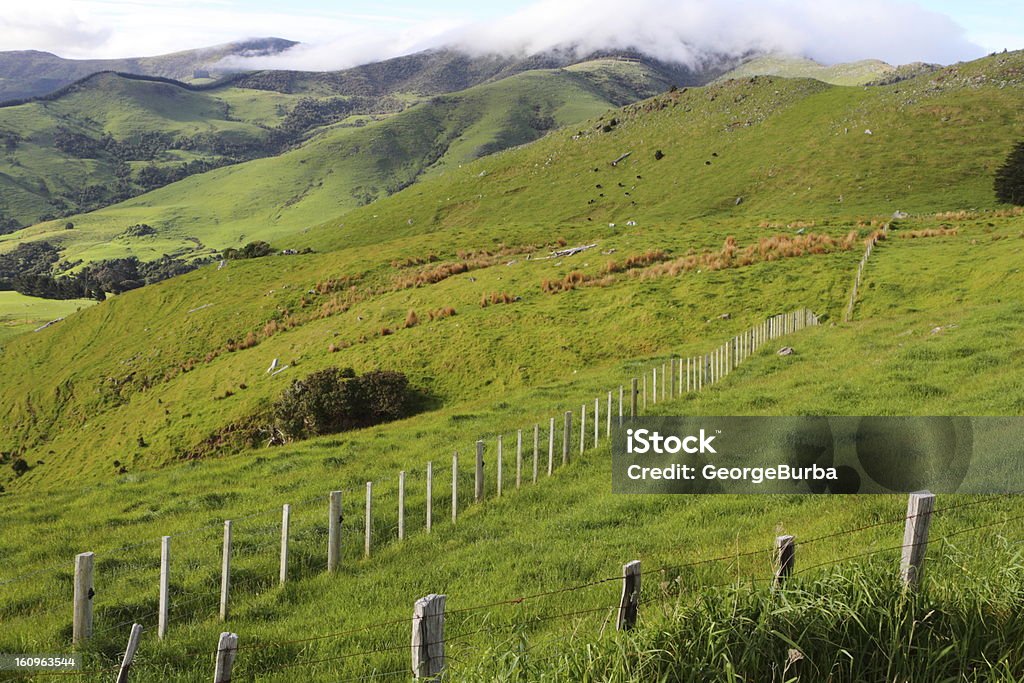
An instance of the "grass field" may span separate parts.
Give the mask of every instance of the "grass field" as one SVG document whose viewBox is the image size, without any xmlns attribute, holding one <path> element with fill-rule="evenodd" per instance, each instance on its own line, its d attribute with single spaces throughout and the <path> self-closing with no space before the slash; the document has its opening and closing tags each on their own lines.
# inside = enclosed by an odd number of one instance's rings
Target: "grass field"
<svg viewBox="0 0 1024 683">
<path fill-rule="evenodd" d="M 0 342 L 23 332 L 29 332 L 46 323 L 88 307 L 97 302 L 90 300 L 50 300 L 24 296 L 15 292 L 5 291 L 0 294 Z"/>
<path fill-rule="evenodd" d="M 138 679 L 208 680 L 220 622 L 216 619 L 221 521 L 236 519 L 236 603 L 227 627 L 242 637 L 237 676 L 262 680 L 337 680 L 370 675 L 405 675 L 412 600 L 432 592 L 448 594 L 451 667 L 456 680 L 786 680 L 796 672 L 810 680 L 1021 680 L 1021 508 L 1015 498 L 940 497 L 924 586 L 908 597 L 895 584 L 904 497 L 623 497 L 610 495 L 610 458 L 604 444 L 523 490 L 471 505 L 473 442 L 487 438 L 488 498 L 494 497 L 494 436 L 504 435 L 507 486 L 516 432 L 580 407 L 671 356 L 703 353 L 769 315 L 807 306 L 823 323 L 785 338 L 792 356 L 764 349 L 708 391 L 656 405 L 652 413 L 698 415 L 1021 415 L 1021 212 L 994 205 L 990 175 L 1020 131 L 1020 54 L 1010 54 L 879 89 L 846 89 L 809 81 L 758 79 L 672 93 L 472 163 L 455 164 L 392 196 L 320 224 L 294 242 L 317 247 L 314 254 L 234 262 L 114 297 L 38 334 L 17 336 L 3 346 L 0 443 L 26 457 L 28 473 L 8 476 L 0 503 L 0 651 L 58 651 L 69 639 L 70 572 L 75 552 L 97 552 L 97 638 L 86 648 L 93 670 L 115 664 L 132 620 L 146 624 Z M 275 447 L 182 460 L 211 433 L 268 405 L 293 379 L 330 365 L 399 369 L 432 398 L 430 410 L 392 424 Z M 623 562 L 644 561 L 640 630 L 617 636 L 609 621 Z M 337 578 L 324 574 L 326 493 L 344 491 L 344 567 Z M 873 251 L 852 323 L 840 323 L 864 240 L 898 209 L 910 212 Z M 170 534 L 173 547 L 171 636 L 154 638 L 160 537 Z M 770 547 L 779 532 L 797 535 L 799 576 L 784 592 L 769 591 Z M 292 582 L 276 586 L 280 504 L 293 504 Z M 362 492 L 374 481 L 374 553 L 362 560 Z M 396 541 L 398 471 L 408 471 L 410 538 Z M 424 534 L 423 471 L 433 461 L 436 529 Z M 449 523 L 450 457 L 460 452 L 460 518 Z M 597 244 L 576 256 L 546 258 L 555 248 Z M 290 369 L 275 377 L 264 372 L 274 358 Z M 457 314 L 429 322 L 426 313 L 446 307 Z M 228 351 L 252 331 L 256 345 Z M 403 327 L 410 309 L 421 323 Z"/>
</svg>

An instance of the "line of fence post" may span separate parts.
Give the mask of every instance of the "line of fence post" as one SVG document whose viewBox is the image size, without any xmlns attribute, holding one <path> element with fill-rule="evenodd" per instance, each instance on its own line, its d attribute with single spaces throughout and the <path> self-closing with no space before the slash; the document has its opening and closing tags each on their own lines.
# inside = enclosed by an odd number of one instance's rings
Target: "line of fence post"
<svg viewBox="0 0 1024 683">
<path fill-rule="evenodd" d="M 549 425 L 549 444 L 548 453 L 547 476 L 551 476 L 553 472 L 554 449 L 555 439 L 555 418 L 551 417 Z"/>
<path fill-rule="evenodd" d="M 453 454 L 452 463 L 452 479 L 451 494 L 451 517 L 453 525 L 457 521 L 458 507 L 458 453 L 457 451 Z"/>
<path fill-rule="evenodd" d="M 501 498 L 503 486 L 503 440 L 501 434 L 497 438 L 496 479 L 496 486 L 497 496 Z"/>
<path fill-rule="evenodd" d="M 342 500 L 342 493 L 339 489 L 329 493 L 328 512 L 328 571 L 332 573 L 337 572 L 340 566 L 341 550 L 341 530 L 343 517 Z"/>
<path fill-rule="evenodd" d="M 924 564 L 927 547 L 931 517 L 935 502 L 935 495 L 927 491 L 923 491 L 909 494 L 901 561 L 901 578 L 905 588 L 912 589 L 918 585 Z"/>
<path fill-rule="evenodd" d="M 476 460 L 474 486 L 474 501 L 479 502 L 483 499 L 484 485 L 483 479 L 484 471 L 484 464 L 483 459 L 484 443 L 481 439 L 476 442 Z"/>
<path fill-rule="evenodd" d="M 539 423 L 535 423 L 534 427 L 533 442 L 533 458 L 532 479 L 533 483 L 536 483 L 538 478 L 539 464 L 539 442 L 540 430 Z"/>
<path fill-rule="evenodd" d="M 238 635 L 234 633 L 224 632 L 220 634 L 216 655 L 215 664 L 214 683 L 231 683 L 233 664 L 237 653 L 238 639 Z"/>
<path fill-rule="evenodd" d="M 521 488 L 522 482 L 523 457 L 522 442 L 522 428 L 517 431 L 516 460 L 516 489 Z"/>
<path fill-rule="evenodd" d="M 571 434 L 572 416 L 572 411 L 566 411 L 564 415 L 564 424 L 563 445 L 562 462 L 563 466 L 569 464 L 569 454 Z"/>
<path fill-rule="evenodd" d="M 138 649 L 139 641 L 143 628 L 141 624 L 135 623 L 132 626 L 125 652 L 120 665 L 116 683 L 128 683 L 129 675 L 134 659 L 136 653 Z"/>
<path fill-rule="evenodd" d="M 90 552 L 76 554 L 74 570 L 72 643 L 75 645 L 83 643 L 92 637 L 93 623 L 93 581 L 94 553 Z"/>
<path fill-rule="evenodd" d="M 630 401 L 630 418 L 632 419 L 637 417 L 638 407 L 638 382 L 637 378 L 631 378 Z"/>
<path fill-rule="evenodd" d="M 169 609 L 169 589 L 170 567 L 170 536 L 163 536 L 161 540 L 161 558 L 159 584 L 158 621 L 158 638 L 162 639 L 166 637 L 168 625 Z"/>
<path fill-rule="evenodd" d="M 227 621 L 229 617 L 230 585 L 232 545 L 232 520 L 225 520 L 224 525 L 222 547 L 221 582 L 219 614 L 221 621 Z"/>
<path fill-rule="evenodd" d="M 425 512 L 426 518 L 425 522 L 426 528 L 426 532 L 430 533 L 432 528 L 433 506 L 433 476 L 432 461 L 428 461 L 426 473 L 426 508 Z"/>
<path fill-rule="evenodd" d="M 399 474 L 398 511 L 398 540 L 404 540 L 405 536 L 405 485 L 406 473 L 403 469 Z"/>
<path fill-rule="evenodd" d="M 638 559 L 624 564 L 623 569 L 623 584 L 616 624 L 618 630 L 629 630 L 635 627 L 637 619 L 641 585 L 641 563 Z"/>
<path fill-rule="evenodd" d="M 372 481 L 366 481 L 366 487 L 365 510 L 364 537 L 364 557 L 369 558 L 371 555 L 372 533 Z"/>
<path fill-rule="evenodd" d="M 290 528 L 291 508 L 290 504 L 284 504 L 282 510 L 281 538 L 279 582 L 283 587 L 287 580 L 289 556 L 289 546 Z"/>
<path fill-rule="evenodd" d="M 775 573 L 773 583 L 774 587 L 781 587 L 785 581 L 791 574 L 793 570 L 795 561 L 795 547 L 794 536 L 790 535 L 781 535 L 776 538 L 775 547 Z"/>
<path fill-rule="evenodd" d="M 411 646 L 412 674 L 415 679 L 439 677 L 445 668 L 445 651 L 444 632 L 446 595 L 431 594 L 417 600 L 414 604 L 412 623 Z"/>
</svg>

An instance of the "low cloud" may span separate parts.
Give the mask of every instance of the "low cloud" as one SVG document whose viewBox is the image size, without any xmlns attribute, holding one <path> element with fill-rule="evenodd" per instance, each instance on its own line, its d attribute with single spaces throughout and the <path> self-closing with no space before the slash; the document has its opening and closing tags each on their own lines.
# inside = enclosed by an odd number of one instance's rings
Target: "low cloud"
<svg viewBox="0 0 1024 683">
<path fill-rule="evenodd" d="M 948 63 L 980 56 L 985 50 L 969 41 L 963 28 L 946 15 L 928 10 L 916 3 L 885 0 L 604 0 L 541 0 L 507 17 L 491 21 L 457 25 L 433 22 L 414 26 L 398 32 L 353 33 L 330 40 L 299 46 L 280 55 L 231 61 L 236 68 L 281 68 L 311 70 L 339 69 L 435 47 L 456 47 L 474 54 L 530 55 L 554 49 L 574 49 L 581 55 L 604 49 L 636 49 L 654 58 L 693 66 L 718 55 L 740 55 L 750 51 L 779 52 L 809 57 L 829 64 L 876 57 L 895 64 L 917 61 Z"/>
</svg>

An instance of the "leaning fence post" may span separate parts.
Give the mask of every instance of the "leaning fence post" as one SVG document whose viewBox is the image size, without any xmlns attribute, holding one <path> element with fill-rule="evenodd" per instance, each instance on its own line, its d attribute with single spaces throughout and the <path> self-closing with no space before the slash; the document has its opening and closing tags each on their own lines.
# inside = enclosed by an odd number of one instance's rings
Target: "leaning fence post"
<svg viewBox="0 0 1024 683">
<path fill-rule="evenodd" d="M 564 415 L 563 453 L 562 462 L 563 466 L 569 464 L 569 454 L 571 434 L 572 416 L 572 411 L 566 411 Z"/>
<path fill-rule="evenodd" d="M 333 491 L 329 494 L 328 555 L 328 571 L 333 573 L 339 569 L 341 552 L 341 528 L 343 515 L 342 506 L 342 491 Z"/>
<path fill-rule="evenodd" d="M 368 558 L 371 554 L 372 528 L 372 481 L 367 481 L 366 486 L 365 515 L 364 534 L 364 556 Z"/>
<path fill-rule="evenodd" d="M 631 630 L 635 625 L 637 620 L 641 583 L 641 562 L 636 560 L 623 565 L 623 587 L 617 619 L 617 630 Z"/>
<path fill-rule="evenodd" d="M 484 484 L 483 480 L 484 464 L 483 459 L 484 443 L 481 439 L 476 442 L 476 460 L 475 475 L 474 502 L 480 502 L 483 497 Z"/>
<path fill-rule="evenodd" d="M 451 517 L 453 525 L 457 521 L 458 505 L 458 453 L 457 451 L 453 454 L 452 463 L 452 476 L 451 499 Z"/>
<path fill-rule="evenodd" d="M 915 588 L 919 582 L 926 554 L 931 516 L 934 509 L 935 495 L 927 491 L 922 491 L 909 494 L 901 562 L 901 577 L 905 587 L 910 588 Z"/>
<path fill-rule="evenodd" d="M 220 599 L 220 617 L 221 621 L 226 621 L 229 616 L 230 579 L 231 569 L 232 537 L 232 524 L 231 520 L 226 520 L 224 524 L 222 551 L 222 568 Z"/>
<path fill-rule="evenodd" d="M 77 555 L 75 561 L 73 601 L 73 644 L 79 644 L 91 638 L 93 621 L 92 604 L 92 599 L 94 595 L 93 584 L 93 575 L 94 553 L 86 552 Z"/>
<path fill-rule="evenodd" d="M 398 509 L 398 540 L 404 540 L 405 536 L 405 483 L 406 473 L 404 470 L 399 473 Z"/>
<path fill-rule="evenodd" d="M 794 568 L 795 554 L 795 547 L 794 536 L 790 535 L 781 535 L 776 538 L 775 549 L 775 566 L 774 587 L 781 587 L 784 582 L 791 574 Z"/>
<path fill-rule="evenodd" d="M 214 683 L 231 683 L 232 677 L 232 668 L 237 652 L 238 638 L 237 634 L 224 632 L 220 636 L 216 653 L 216 657 Z"/>
<path fill-rule="evenodd" d="M 432 461 L 428 461 L 426 475 L 426 531 L 429 533 L 432 527 L 432 519 L 433 515 L 432 511 L 433 503 L 433 478 Z"/>
<path fill-rule="evenodd" d="M 158 626 L 158 636 L 161 640 L 166 636 L 168 624 L 169 610 L 169 576 L 170 554 L 170 536 L 163 536 L 161 540 L 161 559 L 159 583 Z"/>
<path fill-rule="evenodd" d="M 284 504 L 282 510 L 281 540 L 280 557 L 279 582 L 283 586 L 286 582 L 289 557 L 289 544 L 290 526 L 291 508 L 290 504 Z"/>
<path fill-rule="evenodd" d="M 441 675 L 445 666 L 445 651 L 444 632 L 446 595 L 431 594 L 417 600 L 414 605 L 411 643 L 412 669 L 414 678 L 431 678 Z"/>
<path fill-rule="evenodd" d="M 143 628 L 141 624 L 135 623 L 131 629 L 128 643 L 119 670 L 116 683 L 127 683 L 129 679 L 129 674 L 133 661 L 135 655 L 137 651 L 140 637 Z"/>
</svg>

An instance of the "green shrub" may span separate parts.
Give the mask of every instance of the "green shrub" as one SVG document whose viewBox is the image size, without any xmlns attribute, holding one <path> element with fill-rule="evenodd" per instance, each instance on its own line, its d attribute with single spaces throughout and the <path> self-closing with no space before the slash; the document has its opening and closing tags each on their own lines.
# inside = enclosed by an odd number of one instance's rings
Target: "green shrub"
<svg viewBox="0 0 1024 683">
<path fill-rule="evenodd" d="M 995 179 L 995 193 L 998 201 L 1020 206 L 1024 204 L 1024 142 L 1019 142 L 1014 148 L 1002 166 L 997 172 Z"/>
<path fill-rule="evenodd" d="M 377 370 L 359 376 L 350 368 L 329 368 L 311 374 L 305 378 L 293 381 L 274 405 L 274 420 L 279 430 L 289 439 L 300 439 L 320 435 L 331 434 L 399 419 L 408 414 L 411 403 L 408 379 L 400 372 Z"/>
</svg>

